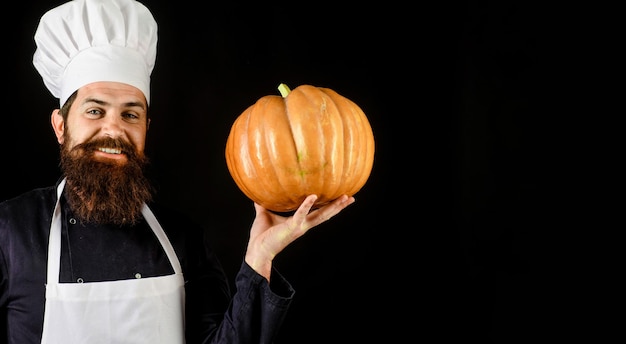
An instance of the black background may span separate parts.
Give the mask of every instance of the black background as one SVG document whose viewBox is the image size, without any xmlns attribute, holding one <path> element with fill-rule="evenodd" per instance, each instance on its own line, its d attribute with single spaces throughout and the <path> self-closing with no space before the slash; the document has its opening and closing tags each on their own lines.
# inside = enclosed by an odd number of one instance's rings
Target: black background
<svg viewBox="0 0 626 344">
<path fill-rule="evenodd" d="M 376 157 L 369 181 L 356 196 L 357 202 L 333 219 L 299 239 L 278 256 L 274 264 L 296 288 L 296 297 L 276 343 L 328 343 L 340 338 L 355 344 L 382 337 L 381 342 L 438 342 L 526 343 L 569 336 L 577 338 L 589 329 L 572 325 L 581 302 L 572 302 L 570 286 L 560 278 L 568 276 L 571 260 L 552 245 L 562 224 L 563 183 L 557 167 L 562 157 L 555 134 L 564 70 L 561 52 L 572 36 L 560 10 L 541 2 L 514 1 L 446 2 L 400 6 L 391 2 L 345 6 L 338 2 L 257 2 L 243 5 L 235 1 L 217 4 L 145 0 L 159 24 L 158 56 L 152 79 L 152 119 L 147 148 L 160 199 L 206 225 L 229 275 L 233 279 L 243 256 L 254 208 L 229 177 L 224 158 L 224 146 L 231 124 L 239 114 L 263 95 L 277 94 L 277 84 L 327 86 L 357 103 L 369 118 L 376 140 Z M 58 148 L 48 117 L 57 104 L 32 66 L 33 36 L 40 15 L 63 1 L 21 1 L 6 15 L 14 18 L 5 38 L 4 104 L 0 145 L 3 149 L 1 199 L 7 199 L 32 188 L 50 185 L 58 178 Z"/>
</svg>

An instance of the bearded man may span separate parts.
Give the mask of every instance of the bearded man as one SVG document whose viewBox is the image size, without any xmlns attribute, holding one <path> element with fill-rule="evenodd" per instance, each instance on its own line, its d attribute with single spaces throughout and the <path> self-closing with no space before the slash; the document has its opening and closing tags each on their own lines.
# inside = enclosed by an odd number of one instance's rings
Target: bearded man
<svg viewBox="0 0 626 344">
<path fill-rule="evenodd" d="M 355 201 L 346 195 L 323 207 L 312 210 L 317 195 L 309 195 L 292 216 L 279 216 L 254 203 L 255 213 L 246 250 L 232 291 L 219 261 L 205 236 L 206 231 L 188 218 L 153 203 L 153 190 L 144 174 L 148 160 L 144 152 L 149 123 L 150 77 L 156 56 L 156 21 L 144 5 L 134 0 L 72 0 L 48 11 L 42 17 L 35 34 L 36 50 L 32 60 L 48 89 L 59 101 L 59 109 L 53 110 L 50 119 L 60 148 L 62 174 L 55 185 L 32 190 L 0 203 L 0 342 L 10 344 L 50 344 L 147 343 L 151 344 L 234 343 L 272 343 L 293 300 L 294 290 L 288 282 L 271 264 L 278 253 L 310 229 L 326 221 Z"/>
</svg>

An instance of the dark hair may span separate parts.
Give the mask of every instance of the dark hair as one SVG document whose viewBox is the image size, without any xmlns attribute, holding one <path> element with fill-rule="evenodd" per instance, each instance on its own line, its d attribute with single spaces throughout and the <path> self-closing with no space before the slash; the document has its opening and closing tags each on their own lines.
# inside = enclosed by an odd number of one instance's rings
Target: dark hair
<svg viewBox="0 0 626 344">
<path fill-rule="evenodd" d="M 77 94 L 77 90 L 73 92 L 60 109 L 59 112 L 65 122 L 67 121 L 67 117 L 68 117 L 71 106 L 76 98 Z"/>
</svg>

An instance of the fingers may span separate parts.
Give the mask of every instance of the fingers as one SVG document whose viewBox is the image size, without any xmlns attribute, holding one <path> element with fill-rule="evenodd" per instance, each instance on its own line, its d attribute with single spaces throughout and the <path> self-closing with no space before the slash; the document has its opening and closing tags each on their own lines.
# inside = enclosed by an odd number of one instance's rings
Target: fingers
<svg viewBox="0 0 626 344">
<path fill-rule="evenodd" d="M 342 196 L 330 203 L 318 209 L 311 211 L 311 209 L 317 199 L 316 195 L 311 195 L 306 198 L 293 216 L 292 220 L 293 222 L 293 227 L 298 227 L 308 229 L 324 222 L 336 215 L 349 205 L 355 202 L 354 197 L 350 197 L 346 195 Z"/>
<path fill-rule="evenodd" d="M 317 225 L 322 223 L 328 220 L 339 213 L 349 205 L 355 202 L 354 197 L 349 197 L 346 195 L 344 195 L 330 203 L 316 210 L 310 214 L 310 221 Z"/>
<path fill-rule="evenodd" d="M 294 214 L 294 217 L 301 218 L 303 221 L 309 213 L 314 204 L 318 197 L 317 195 L 308 195 L 299 207 Z"/>
<path fill-rule="evenodd" d="M 283 238 L 292 238 L 291 240 L 301 236 L 310 229 L 328 220 L 340 212 L 349 205 L 355 202 L 355 198 L 344 195 L 329 203 L 315 210 L 311 210 L 319 197 L 316 195 L 308 195 L 291 217 L 284 217 L 267 211 L 261 206 L 255 203 L 257 214 L 256 219 L 260 221 L 262 217 L 261 214 L 268 215 L 265 219 L 269 221 L 268 226 L 276 226 L 282 223 L 286 232 L 282 234 Z M 277 230 L 279 233 L 281 230 Z"/>
<path fill-rule="evenodd" d="M 314 204 L 317 199 L 317 195 L 308 195 L 305 199 L 289 220 L 287 222 L 287 226 L 292 230 L 298 228 L 306 230 L 311 227 L 306 225 L 307 217 L 311 210 Z"/>
</svg>

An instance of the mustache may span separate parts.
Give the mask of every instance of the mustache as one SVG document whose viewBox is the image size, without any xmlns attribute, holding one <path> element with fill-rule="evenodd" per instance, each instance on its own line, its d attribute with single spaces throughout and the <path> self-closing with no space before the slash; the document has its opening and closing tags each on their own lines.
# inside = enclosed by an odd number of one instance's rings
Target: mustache
<svg viewBox="0 0 626 344">
<path fill-rule="evenodd" d="M 119 149 L 124 154 L 131 158 L 138 157 L 139 153 L 138 155 L 136 148 L 133 144 L 129 142 L 119 138 L 115 138 L 105 137 L 91 140 L 76 145 L 72 150 L 82 150 L 86 152 L 93 152 L 102 148 L 106 148 Z"/>
</svg>

